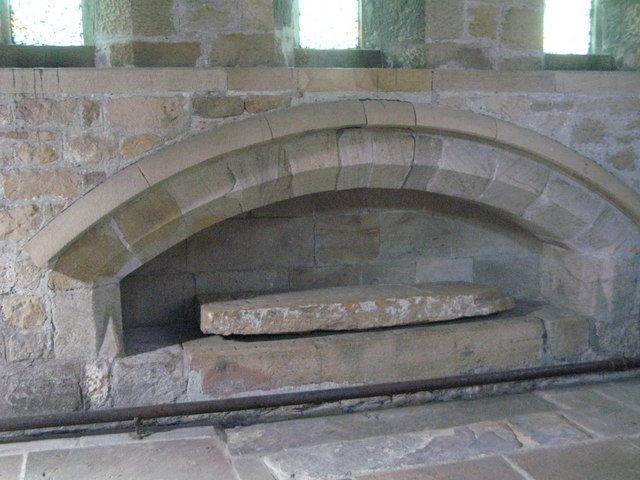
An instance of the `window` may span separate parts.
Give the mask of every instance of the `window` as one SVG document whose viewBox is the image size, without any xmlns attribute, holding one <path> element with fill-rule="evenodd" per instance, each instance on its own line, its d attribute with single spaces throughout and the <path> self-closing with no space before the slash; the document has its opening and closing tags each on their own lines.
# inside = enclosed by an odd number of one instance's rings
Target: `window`
<svg viewBox="0 0 640 480">
<path fill-rule="evenodd" d="M 343 49 L 356 48 L 360 47 L 359 22 L 359 0 L 299 0 L 299 19 L 300 47 L 312 49 Z"/>
<path fill-rule="evenodd" d="M 591 35 L 592 0 L 546 0 L 545 5 L 544 30 L 544 53 L 561 54 L 590 54 Z"/>
<path fill-rule="evenodd" d="M 76 46 L 90 43 L 89 22 L 83 20 L 90 17 L 87 15 L 88 1 L 78 0 L 0 0 L 3 4 L 0 10 L 0 26 L 2 30 L 3 43 L 18 45 L 37 45 Z"/>
</svg>

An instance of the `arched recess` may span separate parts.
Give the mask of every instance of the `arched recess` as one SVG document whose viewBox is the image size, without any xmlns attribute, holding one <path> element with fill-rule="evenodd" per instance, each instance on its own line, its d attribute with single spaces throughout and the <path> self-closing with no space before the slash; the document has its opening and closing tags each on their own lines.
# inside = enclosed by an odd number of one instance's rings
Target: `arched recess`
<svg viewBox="0 0 640 480">
<path fill-rule="evenodd" d="M 573 307 L 585 299 L 591 299 L 581 313 L 602 318 L 603 329 L 624 309 L 625 341 L 616 340 L 610 331 L 610 349 L 635 348 L 629 316 L 638 308 L 635 292 L 621 302 L 615 298 L 617 285 L 635 275 L 628 268 L 629 245 L 638 239 L 637 225 L 640 221 L 640 196 L 592 161 L 558 143 L 526 129 L 482 115 L 407 102 L 351 101 L 311 104 L 257 116 L 202 133 L 152 154 L 118 173 L 73 204 L 35 235 L 25 247 L 36 263 L 86 282 L 111 285 L 160 253 L 188 237 L 220 221 L 264 205 L 312 193 L 359 188 L 408 189 L 442 194 L 486 205 L 515 220 L 548 244 L 547 294 Z M 492 147 L 471 149 L 456 155 L 442 153 L 448 137 L 463 139 Z M 95 317 L 96 328 L 103 335 L 106 327 Z M 556 292 L 560 284 L 575 291 Z M 490 154 L 492 148 L 505 153 L 496 157 Z M 103 303 L 93 308 L 103 313 Z M 598 301 L 592 299 L 594 291 L 598 292 Z M 114 293 L 111 303 L 120 302 Z M 606 279 L 597 276 L 606 270 Z"/>
<path fill-rule="evenodd" d="M 449 171 L 462 175 L 483 177 L 497 188 L 502 178 L 493 179 L 494 172 L 473 172 L 473 159 L 464 165 L 422 165 L 420 156 L 408 150 L 396 157 L 390 156 L 373 159 L 375 169 L 394 171 L 393 175 L 380 174 L 372 185 L 361 185 L 362 177 L 355 173 L 362 166 L 346 164 L 340 157 L 335 133 L 347 128 L 386 128 L 467 138 L 522 153 L 537 163 L 574 179 L 595 196 L 614 206 L 636 222 L 640 222 L 640 196 L 595 163 L 554 141 L 526 129 L 485 116 L 427 105 L 388 101 L 345 101 L 306 105 L 250 118 L 197 135 L 154 154 L 121 171 L 74 203 L 36 234 L 24 247 L 36 263 L 85 281 L 106 277 L 122 277 L 141 264 L 186 237 L 223 219 L 267 203 L 319 191 L 373 186 L 381 188 L 412 188 L 434 191 L 424 176 L 431 170 Z M 242 155 L 243 150 L 269 144 L 282 151 L 282 157 L 265 158 Z M 263 190 L 288 181 L 291 187 L 273 197 L 251 201 L 247 198 L 255 189 Z M 515 172 L 511 170 L 509 177 L 514 177 L 511 187 L 530 193 L 530 171 Z M 467 191 L 456 191 L 453 182 L 450 190 L 437 192 L 484 202 L 483 196 Z M 509 197 L 494 202 L 490 205 L 514 215 Z M 569 240 L 563 232 L 548 232 L 560 240 Z M 397 179 L 405 177 L 413 179 L 403 185 Z M 540 224 L 540 231 L 548 230 L 549 226 Z M 114 219 L 118 232 L 112 231 Z"/>
</svg>

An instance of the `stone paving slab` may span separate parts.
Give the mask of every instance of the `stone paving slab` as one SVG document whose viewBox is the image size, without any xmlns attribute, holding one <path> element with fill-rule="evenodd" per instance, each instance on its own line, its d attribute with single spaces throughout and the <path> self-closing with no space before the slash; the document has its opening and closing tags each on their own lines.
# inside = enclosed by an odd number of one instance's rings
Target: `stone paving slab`
<svg viewBox="0 0 640 480">
<path fill-rule="evenodd" d="M 263 460 L 251 458 L 251 459 L 243 458 L 232 461 L 238 477 L 242 480 L 274 480 L 274 478 L 270 471 L 262 461 Z"/>
<path fill-rule="evenodd" d="M 313 480 L 338 478 L 350 474 L 401 469 L 412 466 L 441 464 L 487 456 L 496 456 L 506 452 L 514 452 L 523 449 L 569 444 L 589 440 L 588 435 L 572 425 L 560 415 L 548 412 L 515 415 L 504 421 L 487 421 L 438 430 L 426 429 L 419 432 L 393 435 L 389 434 L 344 442 L 334 441 L 319 445 L 297 448 L 291 448 L 263 457 L 264 461 L 272 470 L 278 479 L 301 478 Z"/>
<path fill-rule="evenodd" d="M 552 402 L 556 403 L 565 416 L 586 430 L 601 435 L 608 436 L 620 434 L 633 434 L 640 431 L 640 412 L 598 393 L 597 388 L 593 387 L 579 387 L 539 393 L 542 397 Z"/>
<path fill-rule="evenodd" d="M 503 419 L 507 417 L 539 412 L 548 412 L 556 409 L 555 405 L 542 399 L 534 394 L 528 393 L 465 401 L 454 401 L 370 412 L 354 413 L 316 418 L 300 419 L 233 428 L 225 431 L 229 450 L 233 455 L 254 455 L 275 452 L 285 449 L 315 445 L 336 441 L 358 440 L 366 437 L 414 432 L 426 429 L 441 429 L 482 421 Z"/>
<path fill-rule="evenodd" d="M 235 478 L 231 464 L 225 457 L 222 450 L 211 439 L 198 439 L 151 442 L 143 440 L 136 444 L 102 446 L 38 452 L 29 454 L 24 480 L 72 480 L 77 479 L 106 480 L 121 479 L 150 480 L 166 479 L 177 480 L 218 480 Z"/>
<path fill-rule="evenodd" d="M 131 444 L 135 446 L 140 445 L 140 440 L 130 433 L 103 433 L 95 432 L 95 434 L 88 434 L 78 437 L 55 438 L 27 441 L 0 444 L 0 456 L 19 455 L 30 452 L 54 450 L 62 450 L 74 448 L 107 446 L 112 445 L 126 445 Z M 151 434 L 145 437 L 145 443 L 170 440 L 182 440 L 207 438 L 217 440 L 217 435 L 212 425 L 202 427 L 180 427 L 165 429 L 148 429 L 145 434 Z"/>
<path fill-rule="evenodd" d="M 0 480 L 21 480 L 20 477 L 23 460 L 23 455 L 15 455 L 13 456 L 0 457 Z"/>
<path fill-rule="evenodd" d="M 0 444 L 0 456 L 22 455 L 29 452 L 38 451 L 72 448 L 77 447 L 79 439 L 75 438 L 60 438 L 58 439 L 37 440 L 24 442 L 4 443 Z"/>
<path fill-rule="evenodd" d="M 142 429 L 143 439 L 147 442 L 156 442 L 174 440 L 185 440 L 210 439 L 217 442 L 218 437 L 213 426 L 204 426 L 202 427 L 189 427 L 162 429 Z M 87 447 L 109 445 L 114 445 L 129 444 L 136 446 L 140 444 L 140 440 L 136 438 L 130 433 L 118 433 L 114 434 L 89 435 L 78 438 L 78 447 Z"/>
<path fill-rule="evenodd" d="M 450 463 L 466 459 L 515 451 L 521 447 L 512 430 L 505 425 L 497 422 L 482 422 L 444 430 L 434 430 L 411 434 L 391 435 L 289 450 L 267 456 L 263 459 L 279 480 L 287 480 L 292 478 L 309 480 L 322 479 L 337 479 L 366 472 L 405 469 L 416 466 Z"/>
<path fill-rule="evenodd" d="M 536 480 L 638 480 L 640 476 L 640 447 L 620 438 L 601 442 L 548 449 L 541 449 L 519 454 L 508 455 L 520 467 Z"/>
<path fill-rule="evenodd" d="M 545 412 L 510 417 L 506 420 L 524 447 L 550 446 L 588 440 L 591 437 L 583 431 L 572 425 L 562 416 L 555 413 L 549 413 Z"/>
<path fill-rule="evenodd" d="M 448 320 L 466 317 L 482 316 L 512 309 L 515 305 L 513 298 L 504 296 L 497 288 L 462 282 L 442 282 L 411 285 L 374 285 L 346 286 L 264 295 L 251 298 L 205 303 L 201 303 L 201 329 L 204 333 L 226 335 L 238 334 L 243 335 L 307 332 L 319 330 L 356 330 Z"/>
<path fill-rule="evenodd" d="M 640 409 L 640 382 L 629 381 L 631 382 L 618 382 L 595 386 L 594 390 L 608 397 L 623 403 L 627 406 L 633 409 Z"/>
<path fill-rule="evenodd" d="M 501 457 L 496 457 L 449 464 L 437 466 L 377 474 L 356 475 L 355 480 L 526 480 L 505 461 Z"/>
</svg>

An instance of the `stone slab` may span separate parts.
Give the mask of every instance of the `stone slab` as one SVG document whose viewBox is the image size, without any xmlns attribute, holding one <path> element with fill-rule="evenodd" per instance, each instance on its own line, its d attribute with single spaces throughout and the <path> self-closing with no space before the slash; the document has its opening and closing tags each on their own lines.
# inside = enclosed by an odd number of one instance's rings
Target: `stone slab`
<svg viewBox="0 0 640 480">
<path fill-rule="evenodd" d="M 555 391 L 540 393 L 546 400 L 556 403 L 565 416 L 578 426 L 589 432 L 601 435 L 614 435 L 637 434 L 640 430 L 640 410 L 634 410 L 618 402 L 600 394 L 592 387 L 580 387 L 568 389 L 560 389 Z"/>
<path fill-rule="evenodd" d="M 520 467 L 536 480 L 587 480 L 637 480 L 640 476 L 640 449 L 628 441 L 620 439 L 601 442 L 558 448 L 534 450 L 524 453 L 509 456 Z"/>
<path fill-rule="evenodd" d="M 183 344 L 190 374 L 201 379 L 203 395 L 222 396 L 303 385 L 376 383 L 434 378 L 490 370 L 505 370 L 533 365 L 541 359 L 544 332 L 540 320 L 526 316 L 513 316 L 499 313 L 496 317 L 455 322 L 435 322 L 421 325 L 353 332 L 336 332 L 332 334 L 316 334 L 293 337 L 285 336 L 257 338 L 210 336 Z"/>
<path fill-rule="evenodd" d="M 20 454 L 15 456 L 0 457 L 0 480 L 20 480 L 21 469 L 23 460 L 23 458 Z"/>
<path fill-rule="evenodd" d="M 209 440 L 215 443 L 219 441 L 215 428 L 211 425 L 207 426 L 185 427 L 184 426 L 156 427 L 152 425 L 143 425 L 144 437 L 145 443 L 175 441 Z M 105 433 L 98 435 L 86 435 L 74 439 L 77 447 L 100 447 L 111 446 L 132 445 L 134 448 L 140 445 L 140 440 L 129 432 L 124 433 Z M 45 448 L 41 450 L 51 450 L 54 448 Z"/>
<path fill-rule="evenodd" d="M 274 480 L 274 479 L 271 473 L 261 460 L 257 459 L 240 459 L 233 462 L 237 476 L 238 476 L 239 480 Z"/>
<path fill-rule="evenodd" d="M 634 409 L 640 409 L 640 380 L 634 380 L 626 382 L 618 382 L 596 386 L 595 390 L 600 393 L 608 397 L 616 400 Z"/>
<path fill-rule="evenodd" d="M 229 450 L 232 455 L 247 456 L 274 453 L 284 449 L 307 447 L 334 442 L 354 440 L 370 437 L 414 432 L 426 429 L 443 429 L 458 425 L 483 421 L 497 421 L 508 415 L 520 418 L 553 411 L 555 406 L 530 393 L 480 399 L 472 401 L 455 401 L 369 412 L 362 412 L 340 415 L 301 419 L 236 427 L 225 431 Z"/>
<path fill-rule="evenodd" d="M 444 430 L 427 430 L 419 433 L 399 435 L 390 435 L 354 441 L 289 450 L 266 457 L 264 461 L 279 480 L 294 478 L 302 478 L 310 480 L 330 478 L 341 478 L 362 473 L 405 469 L 413 466 L 434 465 L 459 461 L 489 455 L 497 455 L 518 450 L 521 445 L 511 430 L 504 425 L 496 422 L 483 422 Z"/>
<path fill-rule="evenodd" d="M 510 417 L 507 420 L 511 428 L 516 434 L 523 446 L 532 447 L 558 445 L 587 440 L 591 437 L 566 420 L 563 416 L 553 412 L 541 412 L 532 414 L 518 415 Z"/>
<path fill-rule="evenodd" d="M 118 445 L 37 452 L 29 455 L 24 480 L 69 479 L 91 478 L 93 480 L 104 480 L 117 478 L 138 479 L 158 479 L 163 478 L 175 480 L 190 479 L 214 480 L 235 478 L 231 464 L 225 457 L 221 449 L 209 439 L 151 442 L 143 440 L 136 444 Z"/>
<path fill-rule="evenodd" d="M 202 393 L 211 397 L 226 396 L 251 391 L 270 390 L 292 386 L 321 383 L 320 358 L 313 344 L 302 339 L 273 340 L 268 342 L 229 342 L 217 336 L 183 343 L 191 376 L 197 376 Z"/>
<path fill-rule="evenodd" d="M 476 285 L 464 282 L 444 282 L 413 285 L 375 285 L 338 287 L 261 296 L 254 298 L 201 304 L 201 329 L 204 333 L 225 335 L 238 334 L 267 334 L 301 332 L 320 330 L 357 330 L 455 319 L 460 318 L 486 315 L 511 309 L 515 306 L 513 299 L 505 296 L 495 288 Z"/>
<path fill-rule="evenodd" d="M 501 458 L 487 458 L 472 461 L 455 463 L 440 466 L 419 468 L 386 473 L 356 476 L 356 480 L 475 480 L 524 480 L 524 478 L 518 473 L 505 461 Z"/>
</svg>

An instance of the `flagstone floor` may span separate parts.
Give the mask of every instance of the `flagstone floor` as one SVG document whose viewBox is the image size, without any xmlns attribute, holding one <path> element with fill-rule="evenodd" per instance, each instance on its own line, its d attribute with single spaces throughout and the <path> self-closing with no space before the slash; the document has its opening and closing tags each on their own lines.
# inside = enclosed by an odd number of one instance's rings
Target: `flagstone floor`
<svg viewBox="0 0 640 480">
<path fill-rule="evenodd" d="M 180 428 L 154 433 L 140 440 L 123 433 L 0 444 L 0 480 L 109 480 L 113 479 L 196 480 L 446 480 L 640 480 L 640 378 L 628 380 L 463 401 L 454 401 L 383 410 L 291 420 L 217 430 L 213 426 Z"/>
</svg>

